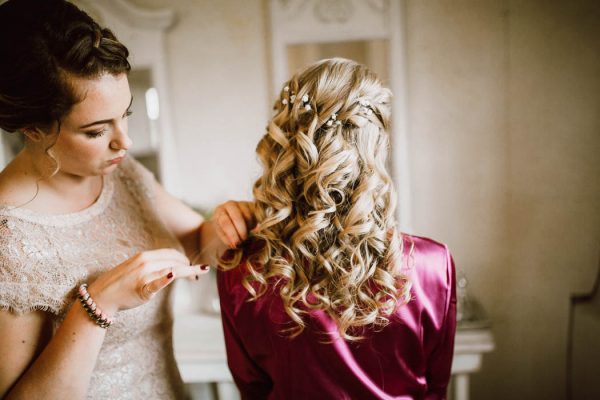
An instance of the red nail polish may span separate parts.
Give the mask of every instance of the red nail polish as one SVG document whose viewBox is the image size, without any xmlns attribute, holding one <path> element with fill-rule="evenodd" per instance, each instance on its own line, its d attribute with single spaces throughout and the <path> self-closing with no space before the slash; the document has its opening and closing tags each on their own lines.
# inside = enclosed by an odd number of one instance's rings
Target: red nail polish
<svg viewBox="0 0 600 400">
<path fill-rule="evenodd" d="M 205 271 L 209 269 L 209 265 L 201 265 L 200 268 L 201 270 Z"/>
<path fill-rule="evenodd" d="M 169 279 L 173 278 L 173 273 L 171 272 L 169 272 L 167 276 L 168 280 Z"/>
</svg>

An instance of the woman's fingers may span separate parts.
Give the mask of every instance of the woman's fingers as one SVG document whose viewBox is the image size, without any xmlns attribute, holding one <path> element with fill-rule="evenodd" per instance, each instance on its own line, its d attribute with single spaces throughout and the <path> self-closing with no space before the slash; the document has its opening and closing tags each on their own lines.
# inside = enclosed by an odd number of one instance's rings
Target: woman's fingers
<svg viewBox="0 0 600 400">
<path fill-rule="evenodd" d="M 169 277 L 169 273 L 172 275 L 170 279 L 175 279 L 193 277 L 208 273 L 210 269 L 208 265 L 203 265 L 183 266 L 178 266 L 166 267 L 157 271 L 153 271 L 144 278 L 145 282 L 158 280 L 159 278 L 164 276 Z"/>
<path fill-rule="evenodd" d="M 237 246 L 240 242 L 248 238 L 248 231 L 255 226 L 254 203 L 246 202 L 229 201 L 217 207 L 215 214 L 215 221 L 217 225 L 217 233 L 223 241 L 233 247 Z"/>
<path fill-rule="evenodd" d="M 248 202 L 242 201 L 244 202 L 238 202 L 238 204 L 245 220 L 247 228 L 253 228 L 256 223 L 254 212 L 254 203 L 252 202 Z"/>
<path fill-rule="evenodd" d="M 143 277 L 150 273 L 153 273 L 164 269 L 176 267 L 181 267 L 190 268 L 189 263 L 183 262 L 179 259 L 167 259 L 163 260 L 145 260 L 137 265 L 136 269 L 132 270 L 132 273 L 139 273 L 141 277 Z"/>
<path fill-rule="evenodd" d="M 235 229 L 238 236 L 241 240 L 246 240 L 248 231 L 247 226 L 248 222 L 243 213 L 241 206 L 241 202 L 228 201 L 230 202 L 225 203 L 225 208 L 233 224 Z"/>
<path fill-rule="evenodd" d="M 176 279 L 185 278 L 197 279 L 201 275 L 208 273 L 210 269 L 208 265 L 196 265 L 192 266 L 178 266 L 169 268 L 165 268 L 151 273 L 146 277 L 146 283 L 141 287 L 140 294 L 143 299 L 149 299 Z"/>
<path fill-rule="evenodd" d="M 139 293 L 141 298 L 145 300 L 149 300 L 155 294 L 170 284 L 174 280 L 172 275 L 167 274 L 146 283 L 142 286 Z"/>
<path fill-rule="evenodd" d="M 217 210 L 215 217 L 217 232 L 221 240 L 232 248 L 236 246 L 241 240 L 240 235 L 239 235 L 234 222 L 229 214 L 227 209 L 223 206 Z"/>
</svg>

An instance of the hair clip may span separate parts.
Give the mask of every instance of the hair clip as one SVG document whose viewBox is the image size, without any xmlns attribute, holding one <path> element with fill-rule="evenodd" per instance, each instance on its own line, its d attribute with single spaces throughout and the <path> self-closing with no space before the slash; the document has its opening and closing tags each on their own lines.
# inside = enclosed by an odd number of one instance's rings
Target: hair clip
<svg viewBox="0 0 600 400">
<path fill-rule="evenodd" d="M 326 125 L 330 127 L 334 124 L 339 126 L 342 122 L 338 120 L 337 119 L 337 114 L 335 113 L 334 112 L 328 120 L 327 119 Z"/>
<path fill-rule="evenodd" d="M 302 98 L 303 105 L 305 109 L 306 110 L 308 111 L 312 109 L 311 105 L 309 103 L 309 97 L 306 93 Z"/>
<path fill-rule="evenodd" d="M 364 109 L 363 112 L 364 112 L 368 115 L 372 115 L 373 114 L 373 110 L 369 101 L 367 100 L 362 99 L 358 101 L 362 109 Z"/>
</svg>

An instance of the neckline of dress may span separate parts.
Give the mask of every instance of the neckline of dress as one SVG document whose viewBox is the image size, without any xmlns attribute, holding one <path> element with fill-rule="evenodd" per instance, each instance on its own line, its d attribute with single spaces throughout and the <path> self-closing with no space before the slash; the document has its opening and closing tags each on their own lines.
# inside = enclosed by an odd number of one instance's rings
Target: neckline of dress
<svg viewBox="0 0 600 400">
<path fill-rule="evenodd" d="M 101 192 L 99 196 L 93 204 L 86 208 L 78 211 L 64 214 L 50 214 L 32 210 L 16 206 L 0 205 L 0 216 L 9 216 L 43 225 L 56 226 L 67 226 L 85 222 L 102 213 L 109 204 L 113 194 L 114 188 L 112 174 L 102 177 L 103 184 Z"/>
</svg>

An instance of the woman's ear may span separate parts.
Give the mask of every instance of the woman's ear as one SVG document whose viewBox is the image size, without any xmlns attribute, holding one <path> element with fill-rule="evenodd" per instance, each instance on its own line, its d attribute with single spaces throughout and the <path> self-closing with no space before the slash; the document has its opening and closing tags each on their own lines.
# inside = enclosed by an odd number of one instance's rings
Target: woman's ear
<svg viewBox="0 0 600 400">
<path fill-rule="evenodd" d="M 31 128 L 26 128 L 22 130 L 23 134 L 30 140 L 37 143 L 41 141 L 42 141 L 44 134 L 39 128 L 35 128 L 33 127 Z"/>
</svg>

